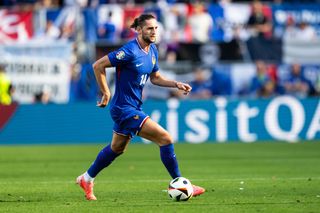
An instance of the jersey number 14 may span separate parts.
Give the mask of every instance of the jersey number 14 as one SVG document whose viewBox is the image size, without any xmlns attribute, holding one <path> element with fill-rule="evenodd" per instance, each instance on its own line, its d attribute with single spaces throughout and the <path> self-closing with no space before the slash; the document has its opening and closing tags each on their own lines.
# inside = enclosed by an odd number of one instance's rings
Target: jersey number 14
<svg viewBox="0 0 320 213">
<path fill-rule="evenodd" d="M 140 85 L 144 85 L 146 83 L 147 79 L 147 74 L 145 74 L 141 76 Z"/>
</svg>

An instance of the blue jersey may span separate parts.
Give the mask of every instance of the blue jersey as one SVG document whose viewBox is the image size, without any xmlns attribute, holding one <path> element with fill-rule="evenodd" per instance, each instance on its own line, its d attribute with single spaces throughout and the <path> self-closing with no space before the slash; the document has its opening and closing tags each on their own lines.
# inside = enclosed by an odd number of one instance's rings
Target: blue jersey
<svg viewBox="0 0 320 213">
<path fill-rule="evenodd" d="M 115 93 L 113 97 L 111 102 L 110 107 L 111 114 L 116 114 L 121 115 L 121 120 L 125 119 L 133 115 L 135 113 L 131 110 L 141 110 L 142 100 L 142 91 L 151 73 L 158 71 L 158 53 L 155 44 L 151 44 L 148 52 L 144 51 L 139 44 L 137 39 L 136 39 L 129 42 L 117 50 L 108 54 L 109 59 L 112 65 L 112 66 L 116 67 L 116 82 Z"/>
</svg>

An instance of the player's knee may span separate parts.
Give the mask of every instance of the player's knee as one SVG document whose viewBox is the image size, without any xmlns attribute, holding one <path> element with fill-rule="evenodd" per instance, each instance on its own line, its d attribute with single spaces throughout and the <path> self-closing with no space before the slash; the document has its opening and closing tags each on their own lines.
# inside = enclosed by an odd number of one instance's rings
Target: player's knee
<svg viewBox="0 0 320 213">
<path fill-rule="evenodd" d="M 172 136 L 168 133 L 165 134 L 164 133 L 160 139 L 160 141 L 159 145 L 165 145 L 172 144 L 174 142 Z"/>
<path fill-rule="evenodd" d="M 112 151 L 118 154 L 123 153 L 126 151 L 126 146 L 121 146 L 112 144 L 111 147 Z"/>
</svg>

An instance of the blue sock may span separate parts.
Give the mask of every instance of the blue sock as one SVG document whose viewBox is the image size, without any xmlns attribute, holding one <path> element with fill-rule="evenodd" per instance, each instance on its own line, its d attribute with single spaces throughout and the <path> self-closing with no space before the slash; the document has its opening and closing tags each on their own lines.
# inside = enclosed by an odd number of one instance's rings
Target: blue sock
<svg viewBox="0 0 320 213">
<path fill-rule="evenodd" d="M 168 144 L 170 145 L 160 146 L 160 153 L 161 159 L 163 163 L 167 169 L 169 173 L 173 179 L 181 176 L 180 173 L 177 160 L 174 151 L 174 145 L 172 144 Z"/>
<path fill-rule="evenodd" d="M 90 176 L 90 177 L 95 178 L 98 173 L 103 169 L 111 164 L 113 160 L 121 154 L 123 153 L 116 153 L 111 149 L 111 145 L 109 143 L 109 145 L 103 148 L 98 154 L 96 159 L 90 167 L 87 172 Z"/>
</svg>

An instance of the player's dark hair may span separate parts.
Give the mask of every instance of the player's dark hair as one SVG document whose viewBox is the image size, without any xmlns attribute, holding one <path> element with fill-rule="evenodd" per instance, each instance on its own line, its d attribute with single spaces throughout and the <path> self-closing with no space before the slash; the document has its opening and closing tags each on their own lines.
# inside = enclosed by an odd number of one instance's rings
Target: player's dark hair
<svg viewBox="0 0 320 213">
<path fill-rule="evenodd" d="M 132 28 L 136 29 L 138 26 L 143 27 L 145 23 L 146 20 L 155 19 L 155 17 L 153 15 L 149 14 L 143 14 L 139 16 L 140 17 L 135 18 L 133 23 L 131 24 L 130 28 Z"/>
</svg>

